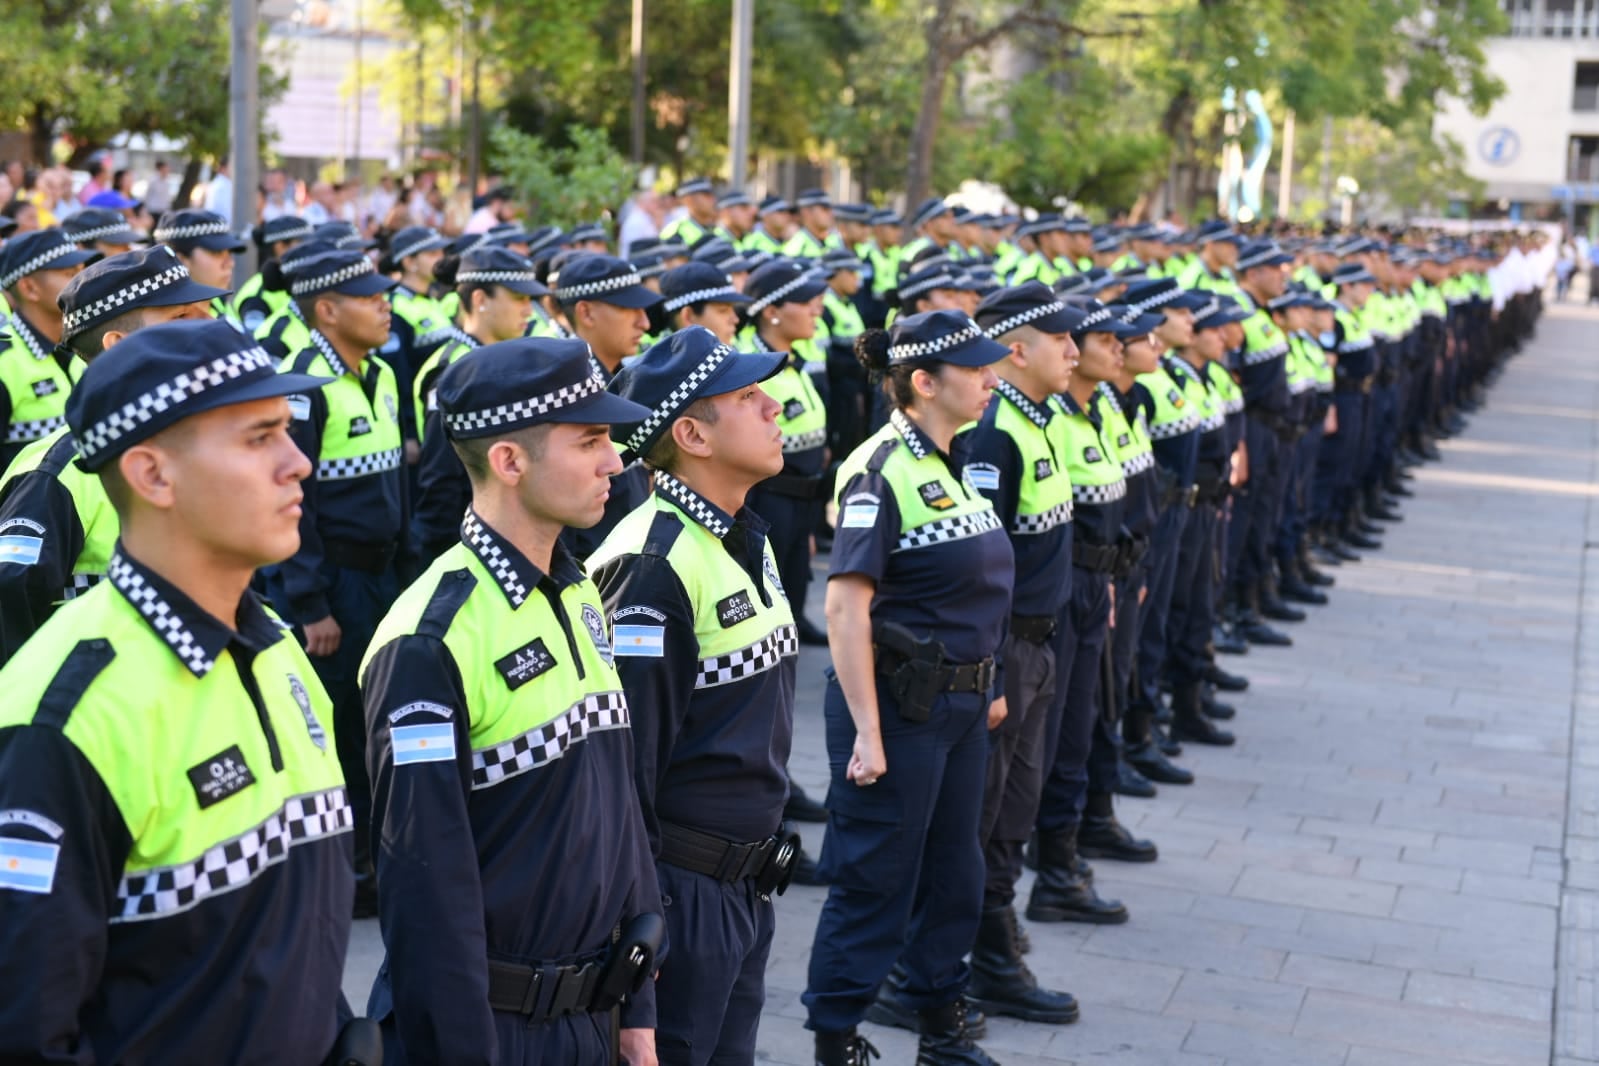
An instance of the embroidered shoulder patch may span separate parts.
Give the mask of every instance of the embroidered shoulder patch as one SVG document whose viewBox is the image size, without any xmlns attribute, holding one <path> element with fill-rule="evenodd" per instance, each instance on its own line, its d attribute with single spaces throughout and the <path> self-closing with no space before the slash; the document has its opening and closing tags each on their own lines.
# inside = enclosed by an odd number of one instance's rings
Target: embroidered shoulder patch
<svg viewBox="0 0 1599 1066">
<path fill-rule="evenodd" d="M 979 462 L 975 462 L 966 464 L 963 474 L 968 483 L 977 491 L 997 491 L 1000 486 L 1000 473 L 997 467 L 992 464 Z"/>
</svg>

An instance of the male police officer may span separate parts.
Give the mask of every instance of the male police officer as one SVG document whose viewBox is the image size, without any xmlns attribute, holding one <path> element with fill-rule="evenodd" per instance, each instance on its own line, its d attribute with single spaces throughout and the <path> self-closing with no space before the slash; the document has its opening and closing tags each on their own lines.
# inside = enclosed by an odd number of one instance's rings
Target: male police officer
<svg viewBox="0 0 1599 1066">
<path fill-rule="evenodd" d="M 47 229 L 21 235 L 7 242 L 0 254 L 0 285 L 13 311 L 9 335 L 0 340 L 0 429 L 0 468 L 7 467 L 27 443 L 43 438 L 63 425 L 67 396 L 82 367 L 52 350 L 61 338 L 62 320 L 57 298 L 68 282 L 95 254 L 76 247 L 59 229 Z"/>
<path fill-rule="evenodd" d="M 798 841 L 778 832 L 787 786 L 798 639 L 762 519 L 743 505 L 749 489 L 783 468 L 782 438 L 775 421 L 779 406 L 758 384 L 783 366 L 785 353 L 740 354 L 704 329 L 680 330 L 647 351 L 617 383 L 620 394 L 651 409 L 649 417 L 616 435 L 655 469 L 653 495 L 619 524 L 590 560 L 613 624 L 618 670 L 634 711 L 638 791 L 667 909 L 670 950 L 658 984 L 657 1046 L 663 1064 L 750 1063 L 753 1058 L 774 924 L 770 894 L 786 884 Z"/>
<path fill-rule="evenodd" d="M 227 221 L 213 212 L 191 209 L 168 212 L 162 217 L 153 233 L 154 240 L 172 249 L 195 282 L 222 290 L 231 289 L 235 255 L 246 250 L 247 245 L 229 230 Z M 215 299 L 211 308 L 212 314 L 243 332 L 244 328 L 223 294 Z"/>
<path fill-rule="evenodd" d="M 695 178 L 683 183 L 676 188 L 674 195 L 686 209 L 687 214 L 667 224 L 661 232 L 661 239 L 691 245 L 714 230 L 717 223 L 717 201 L 712 183 L 707 178 Z"/>
<path fill-rule="evenodd" d="M 406 483 L 402 461 L 397 387 L 392 370 L 371 352 L 388 338 L 390 311 L 386 293 L 395 283 L 377 274 L 369 258 L 354 250 L 329 252 L 306 261 L 290 287 L 298 309 L 311 326 L 311 345 L 284 362 L 284 371 L 329 380 L 324 388 L 291 398 L 292 436 L 316 466 L 305 484 L 299 551 L 267 574 L 267 588 L 280 613 L 303 633 L 307 650 L 333 701 L 341 765 L 351 786 L 355 820 L 360 912 L 370 914 L 373 903 L 366 835 L 370 806 L 362 752 L 364 735 L 357 669 L 373 631 L 397 595 L 396 560 L 404 544 Z"/>
<path fill-rule="evenodd" d="M 616 673 L 598 591 L 558 539 L 564 527 L 590 525 L 602 516 L 611 475 L 622 468 L 608 435 L 611 423 L 641 420 L 649 411 L 607 392 L 581 340 L 529 338 L 486 345 L 444 371 L 436 387 L 441 423 L 472 481 L 472 499 L 456 541 L 400 599 L 379 628 L 363 667 L 381 920 L 388 957 L 373 989 L 371 1014 L 386 1020 L 392 1048 L 410 1062 L 485 1061 L 609 1065 L 614 1061 L 610 1026 L 597 1019 L 639 982 L 645 995 L 625 1012 L 622 1050 L 636 1066 L 653 1064 L 653 964 L 636 961 L 628 982 L 602 983 L 614 931 L 649 915 L 660 930 L 660 894 L 633 783 L 629 706 Z"/>
<path fill-rule="evenodd" d="M 62 603 L 86 591 L 104 576 L 119 529 L 115 511 L 100 481 L 76 463 L 77 445 L 65 425 L 22 450 L 0 482 L 0 665 L 4 664 Z M 177 319 L 207 317 L 209 304 L 227 292 L 194 282 L 170 248 L 159 246 L 101 260 L 73 278 L 59 298 L 63 319 L 62 343 L 87 364 L 125 337 L 145 327 Z"/>
<path fill-rule="evenodd" d="M 248 589 L 255 568 L 290 556 L 298 544 L 299 483 L 310 467 L 289 435 L 286 393 L 312 391 L 319 382 L 275 373 L 274 361 L 252 341 L 220 322 L 180 322 L 154 327 L 118 345 L 88 369 L 67 415 L 84 465 L 104 479 L 123 529 L 105 582 L 52 619 L 0 675 L 0 985 L 0 1058 L 6 1061 L 323 1063 L 336 1042 L 351 892 L 350 807 L 330 740 L 331 708 L 304 655 Z"/>
</svg>

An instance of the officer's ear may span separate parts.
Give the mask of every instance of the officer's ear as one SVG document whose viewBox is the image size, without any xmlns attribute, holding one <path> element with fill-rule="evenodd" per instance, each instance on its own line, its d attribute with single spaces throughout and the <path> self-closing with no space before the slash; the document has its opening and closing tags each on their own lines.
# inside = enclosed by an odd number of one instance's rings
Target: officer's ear
<svg viewBox="0 0 1599 1066">
<path fill-rule="evenodd" d="M 701 458 L 709 458 L 712 452 L 711 445 L 704 432 L 702 420 L 690 414 L 685 414 L 677 418 L 673 423 L 671 429 L 674 444 L 680 454 Z"/>
<path fill-rule="evenodd" d="M 150 440 L 135 445 L 119 456 L 114 468 L 117 478 L 126 489 L 125 503 L 140 500 L 158 510 L 168 510 L 175 504 L 175 486 L 169 467 L 169 454 L 157 444 L 162 435 L 158 434 Z"/>
<path fill-rule="evenodd" d="M 33 275 L 27 275 L 14 282 L 14 289 L 19 298 L 28 302 L 37 302 L 41 296 L 41 290 L 37 280 Z"/>
</svg>

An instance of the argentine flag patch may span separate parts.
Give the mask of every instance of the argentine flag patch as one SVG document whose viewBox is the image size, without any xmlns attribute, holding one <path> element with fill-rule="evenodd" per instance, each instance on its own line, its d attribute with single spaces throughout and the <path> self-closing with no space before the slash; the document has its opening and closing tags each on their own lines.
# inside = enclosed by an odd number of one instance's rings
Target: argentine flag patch
<svg viewBox="0 0 1599 1066">
<path fill-rule="evenodd" d="M 23 566 L 31 566 L 37 564 L 42 551 L 42 538 L 36 536 L 18 535 L 0 536 L 0 563 L 11 563 Z"/>
<path fill-rule="evenodd" d="M 390 729 L 394 764 L 398 766 L 411 764 L 454 760 L 456 754 L 454 728 L 451 723 L 431 723 L 409 726 L 397 726 Z"/>
<path fill-rule="evenodd" d="M 613 654 L 617 657 L 664 657 L 664 627 L 645 625 L 615 625 L 613 637 Z"/>
<path fill-rule="evenodd" d="M 49 894 L 52 888 L 60 851 L 60 845 L 0 837 L 0 888 L 39 894 Z"/>
<path fill-rule="evenodd" d="M 985 463 L 969 463 L 965 467 L 963 472 L 968 483 L 973 489 L 980 491 L 998 491 L 1000 483 L 1000 474 L 998 468 L 991 464 Z"/>
</svg>

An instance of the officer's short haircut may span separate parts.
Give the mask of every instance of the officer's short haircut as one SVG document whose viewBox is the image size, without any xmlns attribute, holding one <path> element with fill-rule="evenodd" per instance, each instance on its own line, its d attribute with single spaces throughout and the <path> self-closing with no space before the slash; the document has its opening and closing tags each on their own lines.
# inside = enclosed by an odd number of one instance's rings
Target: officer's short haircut
<svg viewBox="0 0 1599 1066">
<path fill-rule="evenodd" d="M 65 345 L 86 360 L 92 360 L 104 351 L 104 338 L 110 332 L 131 333 L 145 326 L 145 308 L 132 308 L 75 336 Z"/>
<path fill-rule="evenodd" d="M 490 449 L 498 441 L 510 441 L 521 446 L 535 463 L 543 457 L 549 423 L 521 428 L 495 437 L 475 438 L 461 440 L 451 439 L 450 443 L 466 470 L 470 481 L 475 485 L 488 482 L 491 472 L 487 456 Z"/>
<path fill-rule="evenodd" d="M 679 458 L 679 450 L 669 426 L 643 458 L 644 464 L 651 469 L 673 473 Z M 719 414 L 713 402 L 714 397 L 703 397 L 694 401 L 679 415 L 673 419 L 673 425 L 679 418 L 690 417 L 712 425 L 719 419 Z"/>
</svg>

